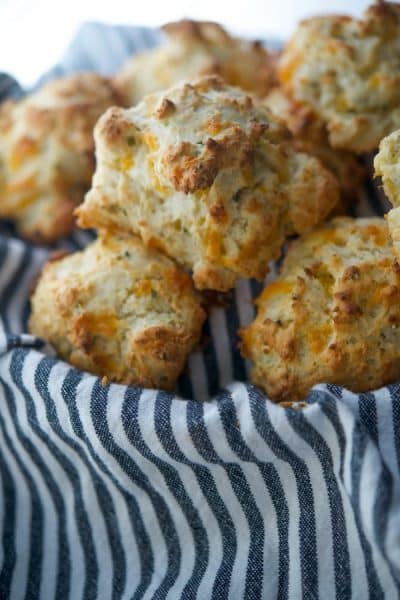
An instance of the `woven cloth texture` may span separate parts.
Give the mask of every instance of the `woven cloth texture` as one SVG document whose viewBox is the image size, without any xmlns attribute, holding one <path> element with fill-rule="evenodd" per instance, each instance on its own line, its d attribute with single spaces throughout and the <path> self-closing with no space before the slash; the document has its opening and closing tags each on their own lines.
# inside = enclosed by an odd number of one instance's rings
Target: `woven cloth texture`
<svg viewBox="0 0 400 600">
<path fill-rule="evenodd" d="M 261 289 L 257 282 L 240 281 L 230 296 L 227 308 L 214 308 L 206 325 L 207 345 L 190 357 L 187 372 L 180 378 L 175 394 L 111 384 L 104 387 L 98 378 L 81 372 L 58 360 L 43 342 L 26 333 L 30 288 L 50 250 L 14 240 L 12 230 L 3 227 L 0 237 L 0 547 L 0 598 L 33 599 L 229 598 L 306 599 L 394 599 L 400 597 L 400 385 L 392 385 L 375 392 L 357 395 L 337 386 L 319 384 L 309 393 L 309 406 L 300 412 L 273 404 L 258 390 L 246 382 L 248 366 L 238 353 L 236 330 L 254 316 L 252 300 Z M 43 80 L 79 70 L 95 70 L 106 74 L 114 72 L 128 55 L 159 43 L 160 33 L 142 28 L 84 23 L 61 61 Z M 368 182 L 356 214 L 383 214 L 382 202 L 372 184 Z M 23 93 L 15 81 L 3 75 L 0 79 L 0 99 Z M 92 236 L 78 231 L 64 245 L 71 249 L 83 247 Z"/>
</svg>

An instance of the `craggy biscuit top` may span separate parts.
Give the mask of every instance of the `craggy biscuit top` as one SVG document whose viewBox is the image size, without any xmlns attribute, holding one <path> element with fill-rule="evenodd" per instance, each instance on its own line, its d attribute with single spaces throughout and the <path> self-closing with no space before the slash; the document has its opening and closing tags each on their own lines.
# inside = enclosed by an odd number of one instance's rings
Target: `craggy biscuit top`
<svg viewBox="0 0 400 600">
<path fill-rule="evenodd" d="M 368 391 L 400 378 L 400 267 L 389 238 L 387 226 L 384 219 L 360 219 L 340 218 L 321 226 L 291 245 L 278 279 L 267 286 L 257 300 L 258 314 L 252 324 L 241 332 L 244 355 L 253 361 L 252 380 L 276 401 L 303 399 L 314 384 L 328 382 L 345 386 L 356 392 Z"/>
<path fill-rule="evenodd" d="M 286 91 L 297 101 L 311 107 L 327 124 L 332 145 L 357 152 L 370 151 L 377 147 L 381 138 L 400 126 L 400 5 L 396 3 L 377 2 L 368 9 L 360 20 L 342 16 L 327 16 L 308 19 L 301 23 L 281 56 L 278 70 L 280 80 Z"/>
<path fill-rule="evenodd" d="M 400 262 L 400 130 L 397 130 L 382 140 L 379 147 L 379 151 L 374 159 L 375 175 L 381 177 L 385 193 L 394 208 L 388 212 L 386 216 L 392 241 Z"/>
<path fill-rule="evenodd" d="M 163 90 L 181 81 L 189 81 L 205 75 L 219 75 L 228 83 L 263 96 L 267 93 L 275 79 L 275 59 L 264 49 L 260 43 L 232 37 L 217 23 L 186 20 L 166 24 L 163 28 L 168 38 L 160 47 L 131 57 L 117 76 L 116 80 L 132 106 L 142 99 L 145 95 Z"/>
<path fill-rule="evenodd" d="M 392 133 L 380 141 L 379 151 L 374 158 L 375 175 L 381 177 L 385 193 L 394 207 L 400 207 L 400 129 Z"/>
<path fill-rule="evenodd" d="M 336 176 L 340 190 L 341 201 L 334 210 L 334 214 L 345 213 L 349 205 L 357 201 L 360 196 L 362 183 L 366 176 L 366 171 L 361 162 L 356 155 L 349 151 L 333 148 L 330 143 L 325 124 L 309 107 L 297 103 L 285 93 L 282 87 L 276 86 L 263 101 L 276 117 L 281 119 L 293 134 L 295 146 L 300 151 L 314 155 Z"/>
<path fill-rule="evenodd" d="M 69 232 L 73 223 L 72 213 L 75 206 L 81 201 L 90 184 L 94 168 L 94 154 L 93 127 L 98 118 L 109 106 L 120 103 L 120 96 L 109 80 L 93 73 L 81 73 L 49 82 L 36 92 L 17 102 L 7 102 L 0 106 L 0 215 L 15 222 L 20 234 L 35 241 L 50 242 Z"/>
<path fill-rule="evenodd" d="M 110 109 L 99 121 L 95 130 L 97 166 L 92 189 L 78 210 L 79 224 L 84 227 L 121 228 L 140 234 L 146 244 L 156 246 L 193 271 L 196 286 L 224 291 L 232 287 L 238 276 L 263 278 L 269 261 L 278 257 L 285 236 L 303 232 L 322 220 L 339 200 L 336 180 L 315 158 L 295 151 L 290 134 L 266 108 L 255 106 L 251 98 L 236 88 L 229 87 L 217 78 L 205 78 L 193 84 L 182 84 L 164 93 L 146 97 L 142 103 L 128 110 Z"/>
<path fill-rule="evenodd" d="M 199 340 L 204 314 L 189 277 L 164 256 L 145 248 L 139 239 L 132 236 L 127 237 L 114 233 L 98 239 L 84 250 L 49 263 L 45 266 L 32 298 L 32 312 L 29 324 L 30 331 L 51 343 L 61 357 L 77 367 L 118 382 L 171 390 L 183 367 L 188 353 Z"/>
</svg>

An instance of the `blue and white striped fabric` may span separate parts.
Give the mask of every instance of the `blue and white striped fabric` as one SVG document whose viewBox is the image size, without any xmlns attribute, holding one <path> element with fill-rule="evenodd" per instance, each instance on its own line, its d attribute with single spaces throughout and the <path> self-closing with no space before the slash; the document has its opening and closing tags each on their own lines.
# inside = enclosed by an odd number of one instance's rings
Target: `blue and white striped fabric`
<svg viewBox="0 0 400 600">
<path fill-rule="evenodd" d="M 252 282 L 240 282 L 229 299 L 229 306 L 212 310 L 206 333 L 209 343 L 190 358 L 187 373 L 178 384 L 177 395 L 117 385 L 102 386 L 99 379 L 79 371 L 56 359 L 41 342 L 25 333 L 30 288 L 49 250 L 31 247 L 5 233 L 0 238 L 0 536 L 0 598 L 21 599 L 192 599 L 360 599 L 394 599 L 400 596 L 400 384 L 358 396 L 336 386 L 319 385 L 311 392 L 307 409 L 297 411 L 272 404 L 257 389 L 245 383 L 247 366 L 237 352 L 236 329 L 253 318 L 252 299 L 260 287 Z M 111 73 L 129 53 L 157 42 L 158 34 L 145 29 L 85 24 L 52 76 L 87 68 Z M 365 214 L 382 210 L 374 190 L 368 189 L 358 209 Z M 81 231 L 70 243 L 71 247 L 84 245 L 88 238 Z M 0 82 L 0 90 L 18 87 Z"/>
</svg>

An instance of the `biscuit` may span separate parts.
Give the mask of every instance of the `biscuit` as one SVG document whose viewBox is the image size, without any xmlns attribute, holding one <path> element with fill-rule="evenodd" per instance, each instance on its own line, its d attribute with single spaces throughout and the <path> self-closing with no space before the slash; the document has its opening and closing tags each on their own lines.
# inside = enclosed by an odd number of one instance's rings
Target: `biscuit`
<svg viewBox="0 0 400 600">
<path fill-rule="evenodd" d="M 146 97 L 142 103 L 131 109 L 110 109 L 99 121 L 95 130 L 97 166 L 92 188 L 77 211 L 79 226 L 102 229 L 122 229 L 141 236 L 146 245 L 157 247 L 192 272 L 196 288 L 226 291 L 233 287 L 238 276 L 262 279 L 268 269 L 268 262 L 278 257 L 285 237 L 306 231 L 323 220 L 338 202 L 338 187 L 334 176 L 315 158 L 294 149 L 290 133 L 266 108 L 255 106 L 251 98 L 236 88 L 229 87 L 218 78 L 205 78 L 193 84 L 181 84 L 163 93 Z"/>
<path fill-rule="evenodd" d="M 298 104 L 285 93 L 282 88 L 277 86 L 271 90 L 263 102 L 272 111 L 274 115 L 282 120 L 294 136 L 295 145 L 298 150 L 316 156 L 336 177 L 339 185 L 341 201 L 334 209 L 334 214 L 342 214 L 346 212 L 349 206 L 353 205 L 360 197 L 363 182 L 366 177 L 366 170 L 362 163 L 354 153 L 334 148 L 330 144 L 325 124 L 307 106 Z"/>
<path fill-rule="evenodd" d="M 400 207 L 400 129 L 392 133 L 388 136 L 381 140 L 379 147 L 379 151 L 376 155 L 374 161 L 375 175 L 381 177 L 385 193 L 388 198 L 394 207 Z"/>
<path fill-rule="evenodd" d="M 162 28 L 167 37 L 166 41 L 158 48 L 132 56 L 117 75 L 116 80 L 130 104 L 133 105 L 142 100 L 145 95 L 164 90 L 181 81 L 189 81 L 205 75 L 219 75 L 229 84 L 237 86 L 261 96 L 267 93 L 276 77 L 276 68 L 274 55 L 267 52 L 260 43 L 232 37 L 218 23 L 186 20 L 169 23 Z"/>
<path fill-rule="evenodd" d="M 109 80 L 93 73 L 82 73 L 52 81 L 46 84 L 36 92 L 17 102 L 7 102 L 0 107 L 0 217 L 13 221 L 19 234 L 27 239 L 37 242 L 50 243 L 70 232 L 74 225 L 73 210 L 82 200 L 90 184 L 94 168 L 94 152 L 93 127 L 98 118 L 109 106 L 120 103 L 120 97 Z"/>
<path fill-rule="evenodd" d="M 164 256 L 145 248 L 137 237 L 112 234 L 98 239 L 82 251 L 49 263 L 45 266 L 32 297 L 32 311 L 29 323 L 30 332 L 48 341 L 55 349 L 60 357 L 78 368 L 94 373 L 111 381 L 153 388 L 171 389 L 184 366 L 187 355 L 198 341 L 205 316 L 189 277 Z"/>
<path fill-rule="evenodd" d="M 294 401 L 303 399 L 315 383 L 332 383 L 344 386 L 357 393 L 374 389 L 400 379 L 400 267 L 389 237 L 387 225 L 384 219 L 354 219 L 342 217 L 320 226 L 291 245 L 277 280 L 267 286 L 256 301 L 258 309 L 256 319 L 246 328 L 241 331 L 243 354 L 252 361 L 251 380 L 263 389 L 270 398 L 276 401 Z"/>
<path fill-rule="evenodd" d="M 379 151 L 374 159 L 375 175 L 381 177 L 385 193 L 394 208 L 388 212 L 386 216 L 390 233 L 395 250 L 400 261 L 400 130 L 397 130 L 382 140 L 379 147 Z"/>
<path fill-rule="evenodd" d="M 344 16 L 323 16 L 302 21 L 281 56 L 278 68 L 278 76 L 286 92 L 296 101 L 310 107 L 327 125 L 331 145 L 359 153 L 374 150 L 383 136 L 400 127 L 400 4 L 381 2 L 371 5 L 360 20 Z"/>
</svg>

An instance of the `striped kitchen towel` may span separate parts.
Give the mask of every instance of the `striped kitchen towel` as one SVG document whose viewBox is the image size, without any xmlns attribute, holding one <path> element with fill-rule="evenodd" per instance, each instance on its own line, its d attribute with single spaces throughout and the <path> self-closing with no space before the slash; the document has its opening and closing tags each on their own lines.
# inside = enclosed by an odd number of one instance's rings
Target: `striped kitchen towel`
<svg viewBox="0 0 400 600">
<path fill-rule="evenodd" d="M 334 385 L 317 385 L 308 396 L 309 407 L 299 412 L 270 403 L 259 390 L 246 383 L 248 367 L 237 351 L 236 329 L 253 318 L 252 298 L 259 292 L 259 284 L 241 280 L 230 296 L 227 308 L 214 308 L 206 328 L 207 346 L 190 357 L 187 371 L 174 394 L 112 384 L 103 387 L 98 378 L 79 371 L 57 359 L 41 341 L 25 333 L 31 286 L 49 251 L 22 243 L 4 228 L 0 242 L 0 599 L 44 599 L 225 599 L 394 599 L 400 597 L 400 385 L 391 385 L 373 393 L 356 395 Z M 159 42 L 159 33 L 142 28 L 112 27 L 91 23 L 83 26 L 59 65 L 46 78 L 87 68 L 111 74 L 130 53 Z M 370 184 L 358 209 L 362 214 L 382 213 L 381 200 Z M 71 248 L 86 245 L 89 235 L 79 231 L 67 242 Z M 3 78 L 0 82 L 0 94 L 18 93 L 18 85 Z"/>
</svg>

